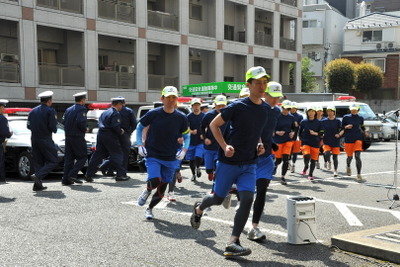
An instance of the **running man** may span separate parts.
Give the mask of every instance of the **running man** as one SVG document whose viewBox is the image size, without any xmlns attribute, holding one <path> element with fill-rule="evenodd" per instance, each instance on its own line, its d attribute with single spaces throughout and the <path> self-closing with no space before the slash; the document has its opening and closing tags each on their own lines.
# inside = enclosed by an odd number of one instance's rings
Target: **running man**
<svg viewBox="0 0 400 267">
<path fill-rule="evenodd" d="M 364 118 L 358 115 L 359 107 L 357 104 L 351 104 L 349 109 L 351 113 L 344 116 L 342 122 L 342 130 L 340 133 L 341 137 L 344 133 L 345 141 L 344 145 L 345 147 L 345 151 L 347 155 L 347 175 L 351 177 L 351 164 L 354 154 L 356 159 L 357 179 L 358 183 L 363 181 L 361 174 L 362 163 L 360 155 L 363 150 L 362 147 L 364 136 L 368 136 L 368 132 L 365 130 L 364 123 Z"/>
<path fill-rule="evenodd" d="M 294 135 L 295 125 L 295 121 L 294 117 L 290 114 L 291 104 L 289 100 L 284 100 L 281 106 L 282 110 L 280 115 L 278 116 L 274 134 L 273 140 L 278 146 L 278 150 L 273 152 L 276 158 L 275 161 L 275 172 L 279 164 L 283 162 L 282 166 L 281 175 L 281 184 L 286 185 L 287 183 L 285 177 L 288 169 L 289 163 L 289 159 L 292 149 L 293 144 L 292 139 Z"/>
<path fill-rule="evenodd" d="M 192 112 L 189 114 L 187 116 L 190 128 L 190 145 L 186 155 L 186 159 L 189 160 L 189 164 L 192 174 L 191 180 L 194 181 L 201 176 L 201 172 L 200 165 L 203 159 L 203 142 L 201 132 L 201 122 L 205 114 L 201 110 L 201 99 L 197 98 L 193 98 L 191 101 Z"/>
<path fill-rule="evenodd" d="M 298 138 L 298 132 L 300 124 L 303 119 L 303 116 L 297 112 L 298 106 L 297 102 L 292 102 L 291 104 L 291 108 L 290 112 L 293 117 L 294 115 L 295 120 L 295 124 L 296 126 L 294 135 L 292 139 L 293 141 L 292 153 L 291 158 L 292 163 L 290 169 L 291 173 L 295 173 L 295 162 L 296 164 L 298 154 L 301 152 L 301 142 Z"/>
<path fill-rule="evenodd" d="M 208 175 L 208 181 L 214 181 L 214 172 L 216 167 L 216 163 L 218 154 L 218 144 L 214 137 L 212 132 L 209 127 L 212 120 L 220 113 L 220 109 L 225 108 L 227 104 L 227 98 L 223 95 L 219 95 L 214 98 L 214 109 L 205 114 L 202 120 L 201 125 L 201 130 L 203 135 L 204 143 L 204 163 L 206 171 Z M 220 127 L 221 132 L 224 133 L 226 128 L 229 123 L 226 123 Z M 212 192 L 213 192 L 214 187 L 213 185 Z"/>
<path fill-rule="evenodd" d="M 323 132 L 322 128 L 321 123 L 316 117 L 316 111 L 314 107 L 307 107 L 307 119 L 305 119 L 301 122 L 299 130 L 299 136 L 302 143 L 302 148 L 301 148 L 304 160 L 304 168 L 301 174 L 306 176 L 308 168 L 309 168 L 309 172 L 308 177 L 309 180 L 314 180 L 313 172 L 317 161 L 319 156 L 320 143 Z M 309 165 L 310 163 L 310 169 Z"/>
<path fill-rule="evenodd" d="M 263 67 L 257 66 L 249 69 L 246 73 L 246 84 L 250 91 L 250 96 L 233 102 L 229 106 L 222 110 L 210 124 L 211 130 L 220 147 L 216 172 L 214 194 L 206 196 L 202 201 L 194 204 L 193 212 L 190 221 L 193 228 L 196 229 L 200 228 L 201 219 L 204 210 L 209 207 L 215 205 L 221 205 L 227 195 L 233 184 L 236 184 L 240 198 L 240 206 L 235 215 L 232 233 L 223 255 L 227 257 L 238 256 L 245 256 L 251 254 L 251 250 L 241 246 L 239 239 L 240 235 L 244 228 L 248 218 L 252 205 L 255 191 L 256 179 L 257 157 L 265 152 L 263 144 L 260 142 L 262 132 L 267 123 L 269 114 L 271 109 L 261 98 L 264 96 L 269 76 Z M 229 136 L 225 139 L 219 127 L 223 125 L 227 121 L 231 122 Z"/>
<path fill-rule="evenodd" d="M 176 160 L 182 160 L 186 154 L 190 141 L 190 137 L 187 117 L 181 112 L 175 109 L 178 99 L 178 89 L 172 86 L 167 86 L 162 90 L 161 99 L 163 106 L 148 111 L 140 120 L 137 126 L 137 141 L 139 154 L 143 157 L 146 157 L 147 177 L 147 185 L 138 199 L 138 204 L 143 207 L 151 194 L 151 190 L 156 190 L 149 205 L 145 210 L 145 218 L 151 220 L 154 216 L 152 210 L 162 199 L 169 183 L 172 181 L 175 175 L 177 165 Z M 182 136 L 184 139 L 183 148 L 177 152 L 178 144 L 177 139 Z M 142 140 L 143 129 L 149 126 L 146 136 L 145 147 Z"/>
<path fill-rule="evenodd" d="M 328 106 L 326 109 L 328 117 L 322 120 L 322 127 L 324 130 L 323 141 L 324 145 L 323 146 L 324 156 L 327 160 L 326 169 L 331 170 L 331 156 L 332 154 L 334 169 L 334 177 L 338 177 L 338 156 L 340 153 L 340 137 L 339 133 L 341 129 L 341 121 L 335 117 L 336 109 L 334 106 Z"/>
<path fill-rule="evenodd" d="M 256 196 L 253 207 L 252 227 L 247 236 L 249 240 L 256 241 L 261 241 L 267 237 L 264 235 L 258 227 L 260 219 L 264 209 L 267 190 L 269 186 L 270 182 L 273 178 L 274 164 L 274 156 L 272 152 L 273 147 L 272 136 L 275 129 L 274 125 L 275 125 L 278 117 L 281 112 L 281 110 L 276 106 L 282 96 L 282 85 L 272 81 L 268 83 L 265 98 L 266 103 L 270 106 L 271 110 L 268 120 L 268 124 L 263 130 L 261 138 L 265 149 L 265 153 L 259 156 L 257 164 Z M 277 147 L 273 148 L 277 150 Z"/>
</svg>

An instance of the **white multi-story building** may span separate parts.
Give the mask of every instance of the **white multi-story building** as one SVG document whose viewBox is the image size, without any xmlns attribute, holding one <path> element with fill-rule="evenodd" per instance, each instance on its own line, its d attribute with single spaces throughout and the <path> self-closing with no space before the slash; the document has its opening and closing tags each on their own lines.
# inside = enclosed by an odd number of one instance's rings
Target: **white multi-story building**
<svg viewBox="0 0 400 267">
<path fill-rule="evenodd" d="M 303 30 L 302 34 L 303 50 L 303 57 L 307 57 L 311 59 L 312 66 L 311 71 L 315 73 L 316 82 L 318 85 L 318 92 L 326 92 L 326 88 L 324 82 L 323 70 L 326 63 L 340 57 L 343 50 L 343 30 L 346 24 L 349 19 L 342 15 L 339 11 L 332 7 L 327 3 L 321 3 L 323 2 L 314 0 L 314 2 L 308 1 L 309 5 L 304 5 L 303 10 Z M 311 4 L 318 2 L 320 4 Z"/>
<path fill-rule="evenodd" d="M 161 88 L 171 84 L 181 89 L 181 85 L 225 81 L 243 82 L 245 71 L 253 65 L 261 65 L 271 74 L 272 79 L 283 83 L 285 92 L 301 92 L 301 44 L 302 2 L 295 0 L 147 0 L 0 0 L 0 97 L 15 102 L 27 104 L 37 102 L 36 98 L 39 93 L 46 90 L 54 91 L 54 102 L 60 105 L 70 103 L 74 93 L 87 89 L 89 101 L 109 101 L 110 97 L 121 95 L 131 104 L 138 105 L 151 102 L 159 99 Z M 295 65 L 294 79 L 290 79 L 289 70 L 290 63 Z"/>
</svg>

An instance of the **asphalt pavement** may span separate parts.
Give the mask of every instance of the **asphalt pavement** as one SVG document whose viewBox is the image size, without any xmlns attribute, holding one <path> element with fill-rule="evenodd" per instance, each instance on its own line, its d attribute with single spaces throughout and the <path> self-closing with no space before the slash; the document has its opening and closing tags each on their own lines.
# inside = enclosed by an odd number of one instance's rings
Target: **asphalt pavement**
<svg viewBox="0 0 400 267">
<path fill-rule="evenodd" d="M 98 175 L 94 182 L 62 187 L 60 174 L 54 174 L 43 182 L 49 189 L 42 192 L 32 192 L 32 182 L 23 181 L 12 177 L 0 185 L 0 266 L 340 266 L 398 266 L 380 259 L 344 251 L 332 246 L 332 236 L 400 224 L 400 203 L 389 209 L 391 201 L 376 202 L 379 200 L 390 200 L 395 192 L 392 187 L 394 181 L 395 145 L 394 141 L 373 144 L 370 149 L 362 153 L 364 183 L 356 183 L 355 178 L 355 162 L 353 162 L 353 177 L 345 176 L 345 154 L 339 155 L 339 177 L 333 177 L 333 173 L 324 169 L 314 171 L 316 179 L 313 183 L 299 173 L 303 165 L 301 156 L 296 165 L 296 172 L 287 176 L 288 186 L 281 185 L 277 179 L 272 182 L 267 193 L 265 212 L 261 219 L 260 228 L 268 237 L 263 243 L 252 242 L 246 239 L 247 227 L 241 237 L 241 245 L 252 248 L 253 253 L 245 258 L 225 259 L 222 255 L 230 235 L 237 202 L 233 196 L 232 207 L 228 210 L 220 206 L 212 207 L 203 217 L 199 230 L 192 229 L 189 222 L 193 204 L 209 193 L 211 186 L 203 169 L 203 175 L 194 182 L 190 181 L 191 175 L 187 165 L 183 166 L 184 181 L 176 186 L 177 202 L 170 202 L 165 199 L 154 209 L 155 220 L 149 221 L 144 219 L 144 207 L 139 207 L 136 202 L 145 185 L 146 174 L 135 171 L 130 172 L 131 180 L 124 182 L 116 182 L 111 178 Z M 287 237 L 287 197 L 306 196 L 315 198 L 315 218 L 316 230 L 313 234 L 318 242 L 307 244 L 289 244 Z"/>
</svg>

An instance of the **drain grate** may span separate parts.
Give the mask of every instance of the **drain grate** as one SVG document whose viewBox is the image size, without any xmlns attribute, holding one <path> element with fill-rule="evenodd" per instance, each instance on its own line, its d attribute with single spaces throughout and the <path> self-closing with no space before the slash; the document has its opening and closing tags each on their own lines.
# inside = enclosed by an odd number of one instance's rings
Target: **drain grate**
<svg viewBox="0 0 400 267">
<path fill-rule="evenodd" d="M 392 231 L 381 233 L 375 234 L 367 236 L 369 238 L 377 239 L 383 241 L 385 241 L 393 243 L 400 245 L 400 230 L 394 230 L 396 231 Z"/>
</svg>

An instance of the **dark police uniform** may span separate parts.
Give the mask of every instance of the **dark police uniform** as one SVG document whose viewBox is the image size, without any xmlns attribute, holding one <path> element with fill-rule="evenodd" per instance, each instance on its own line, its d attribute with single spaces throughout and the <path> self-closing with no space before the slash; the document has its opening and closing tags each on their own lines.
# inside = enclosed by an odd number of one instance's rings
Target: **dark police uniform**
<svg viewBox="0 0 400 267">
<path fill-rule="evenodd" d="M 81 182 L 76 180 L 77 175 L 79 171 L 83 168 L 86 162 L 87 158 L 87 146 L 85 136 L 87 125 L 87 119 L 86 115 L 87 111 L 86 107 L 80 104 L 75 104 L 67 109 L 64 115 L 62 123 L 64 124 L 65 136 L 65 150 L 64 167 L 63 184 L 67 184 L 71 182 L 67 180 L 72 180 L 72 182 Z"/>
<path fill-rule="evenodd" d="M 52 108 L 43 103 L 31 110 L 28 116 L 27 127 L 32 132 L 31 137 L 33 158 L 35 173 L 32 177 L 35 181 L 34 190 L 42 188 L 41 181 L 48 174 L 58 165 L 59 161 L 57 155 L 57 151 L 53 140 L 52 139 L 52 133 L 57 133 L 57 126 L 56 111 Z M 41 96 L 42 94 L 38 97 L 45 97 L 48 95 Z"/>
<path fill-rule="evenodd" d="M 125 171 L 122 166 L 123 156 L 120 142 L 119 138 L 122 133 L 121 122 L 121 116 L 117 109 L 112 107 L 102 113 L 100 117 L 98 122 L 99 130 L 97 137 L 96 150 L 91 157 L 87 171 L 86 178 L 87 181 L 92 181 L 92 178 L 97 171 L 97 169 L 102 160 L 108 156 L 110 157 L 111 164 L 116 168 L 117 174 L 116 178 L 125 176 Z"/>
<path fill-rule="evenodd" d="M 131 136 L 137 125 L 136 118 L 134 111 L 130 107 L 123 106 L 119 112 L 121 116 L 121 127 L 124 131 L 123 135 L 119 135 L 119 138 L 123 155 L 122 167 L 124 168 L 124 176 L 126 176 L 128 167 L 129 157 L 131 145 Z M 109 160 L 103 162 L 100 168 L 102 170 L 110 172 L 114 169 Z"/>
<path fill-rule="evenodd" d="M 3 144 L 6 138 L 10 138 L 12 135 L 11 130 L 10 132 L 8 121 L 3 114 L 0 114 L 0 180 L 1 182 L 5 182 L 5 160 L 4 149 Z M 6 102 L 1 102 L 0 100 L 0 106 L 2 106 L 6 104 Z"/>
</svg>

